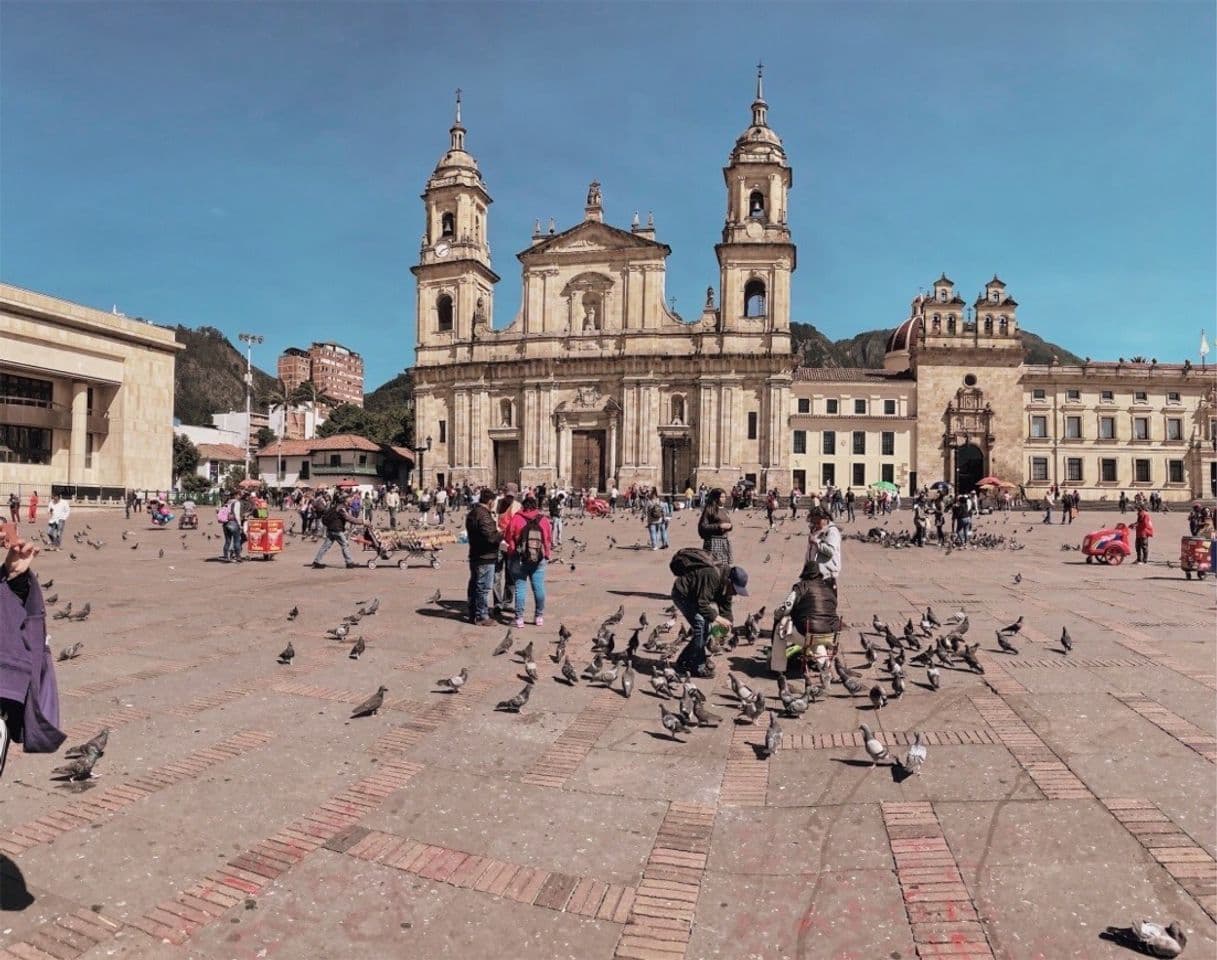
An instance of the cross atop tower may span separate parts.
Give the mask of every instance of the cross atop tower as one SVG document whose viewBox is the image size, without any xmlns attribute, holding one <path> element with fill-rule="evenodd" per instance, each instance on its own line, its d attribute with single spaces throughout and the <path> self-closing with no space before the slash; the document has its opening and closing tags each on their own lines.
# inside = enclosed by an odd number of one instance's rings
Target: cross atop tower
<svg viewBox="0 0 1217 960">
<path fill-rule="evenodd" d="M 758 60 L 757 69 L 757 85 L 756 100 L 763 100 L 763 62 Z"/>
<path fill-rule="evenodd" d="M 455 107 L 455 122 L 458 126 L 461 122 L 461 102 L 462 90 L 458 87 L 455 91 L 456 102 Z"/>
</svg>

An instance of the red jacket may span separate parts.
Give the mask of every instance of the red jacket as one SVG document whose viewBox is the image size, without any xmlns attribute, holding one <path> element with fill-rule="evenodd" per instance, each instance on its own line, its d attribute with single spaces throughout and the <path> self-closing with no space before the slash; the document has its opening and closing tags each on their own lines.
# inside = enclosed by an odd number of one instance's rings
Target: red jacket
<svg viewBox="0 0 1217 960">
<path fill-rule="evenodd" d="M 509 555 L 515 555 L 518 542 L 527 523 L 534 518 L 540 518 L 539 524 L 542 536 L 544 559 L 549 561 L 552 551 L 552 531 L 549 519 L 538 510 L 518 511 L 511 519 L 505 532 L 504 541 Z"/>
<path fill-rule="evenodd" d="M 1142 510 L 1138 514 L 1135 526 L 1135 533 L 1138 538 L 1151 538 L 1154 534 L 1153 523 L 1148 511 Z"/>
</svg>

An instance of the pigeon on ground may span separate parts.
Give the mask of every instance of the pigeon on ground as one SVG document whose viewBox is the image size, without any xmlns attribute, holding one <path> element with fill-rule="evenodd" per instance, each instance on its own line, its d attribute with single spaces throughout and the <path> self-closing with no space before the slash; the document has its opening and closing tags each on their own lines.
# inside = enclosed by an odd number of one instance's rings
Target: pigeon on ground
<svg viewBox="0 0 1217 960">
<path fill-rule="evenodd" d="M 769 725 L 766 731 L 764 744 L 765 754 L 766 758 L 772 757 L 782 742 L 783 732 L 778 722 L 776 712 L 769 710 L 770 719 Z"/>
<path fill-rule="evenodd" d="M 1022 578 L 1021 573 L 1016 573 L 1014 576 L 1013 581 L 1015 584 L 1019 584 L 1022 582 Z"/>
<path fill-rule="evenodd" d="M 136 542 L 129 548 L 133 551 L 138 550 L 140 546 L 140 542 Z"/>
<path fill-rule="evenodd" d="M 1015 622 L 1008 625 L 1002 628 L 997 631 L 999 635 L 1010 636 L 1016 635 L 1021 631 L 1024 617 L 1020 615 Z"/>
<path fill-rule="evenodd" d="M 79 781 L 91 778 L 94 765 L 101 754 L 91 751 L 82 755 L 68 764 L 59 767 L 53 768 L 52 773 L 53 777 L 60 780 Z"/>
<path fill-rule="evenodd" d="M 589 680 L 602 670 L 605 662 L 603 655 L 598 653 L 594 655 L 592 662 L 582 671 L 581 677 Z"/>
<path fill-rule="evenodd" d="M 560 642 L 564 643 L 568 641 L 572 638 L 573 634 L 564 624 L 560 624 L 558 633 Z"/>
<path fill-rule="evenodd" d="M 914 775 L 919 773 L 921 767 L 927 759 L 927 751 L 921 732 L 916 732 L 913 744 L 909 746 L 906 756 L 900 765 L 903 771 L 909 775 Z"/>
<path fill-rule="evenodd" d="M 888 748 L 878 739 L 874 735 L 867 724 L 861 724 L 860 729 L 863 734 L 865 750 L 872 761 L 872 766 L 885 759 L 889 756 Z"/>
<path fill-rule="evenodd" d="M 611 664 L 593 675 L 590 682 L 599 683 L 607 687 L 611 686 L 616 680 L 618 669 L 616 664 Z"/>
<path fill-rule="evenodd" d="M 934 613 L 931 606 L 927 606 L 923 619 L 933 628 L 938 628 L 942 626 L 942 624 Z"/>
<path fill-rule="evenodd" d="M 693 712 L 699 726 L 711 726 L 716 727 L 721 723 L 722 717 L 706 710 L 703 699 L 694 698 L 693 705 Z"/>
<path fill-rule="evenodd" d="M 358 612 L 363 616 L 371 616 L 376 614 L 380 605 L 380 597 L 374 597 L 369 601 L 360 603 L 360 608 Z"/>
<path fill-rule="evenodd" d="M 864 684 L 860 681 L 852 677 L 847 676 L 841 681 L 852 698 L 858 695 L 864 690 Z"/>
<path fill-rule="evenodd" d="M 469 672 L 467 667 L 462 667 L 458 674 L 450 677 L 442 678 L 437 681 L 437 686 L 455 691 L 459 691 L 467 681 Z"/>
<path fill-rule="evenodd" d="M 327 637 L 338 640 L 344 640 L 349 633 L 349 624 L 343 623 L 334 628 L 330 629 L 327 633 Z"/>
<path fill-rule="evenodd" d="M 561 663 L 566 657 L 566 651 L 567 641 L 565 638 L 561 638 L 557 641 L 557 645 L 554 654 L 552 654 L 552 659 L 554 663 Z"/>
<path fill-rule="evenodd" d="M 83 642 L 77 642 L 61 650 L 58 659 L 60 662 L 70 660 L 79 657 L 83 648 Z"/>
<path fill-rule="evenodd" d="M 846 666 L 842 657 L 838 654 L 833 656 L 832 663 L 833 667 L 840 682 L 844 682 L 846 678 L 852 678 L 856 679 L 862 677 L 860 672 Z"/>
<path fill-rule="evenodd" d="M 1063 626 L 1060 641 L 1061 647 L 1067 656 L 1073 649 L 1073 641 L 1066 627 Z"/>
<path fill-rule="evenodd" d="M 733 693 L 739 701 L 744 702 L 753 699 L 755 693 L 745 683 L 741 683 L 732 672 L 728 676 L 731 688 Z"/>
<path fill-rule="evenodd" d="M 976 656 L 976 645 L 969 646 L 965 645 L 961 653 L 962 658 L 973 671 L 983 675 L 985 671 Z"/>
<path fill-rule="evenodd" d="M 521 662 L 525 662 L 533 660 L 534 646 L 533 641 L 530 640 L 528 644 L 517 653 L 520 657 Z"/>
<path fill-rule="evenodd" d="M 527 682 L 534 683 L 539 679 L 539 672 L 535 662 L 530 655 L 523 660 L 523 667 Z"/>
<path fill-rule="evenodd" d="M 46 582 L 41 584 L 43 590 L 47 590 L 51 589 L 54 585 L 54 579 L 53 578 L 46 580 Z"/>
<path fill-rule="evenodd" d="M 158 550 L 158 558 L 163 560 L 165 552 L 163 548 L 162 548 Z M 74 556 L 73 559 L 75 559 Z"/>
<path fill-rule="evenodd" d="M 880 620 L 877 614 L 873 614 L 872 621 L 872 632 L 879 635 L 883 635 L 887 633 L 889 629 L 887 624 L 884 621 Z"/>
<path fill-rule="evenodd" d="M 1180 956 L 1187 943 L 1187 937 L 1178 921 L 1173 921 L 1166 927 L 1151 921 L 1139 920 L 1124 928 L 1108 926 L 1102 939 L 1112 940 L 1128 949 L 1158 958 L 1175 958 Z"/>
<path fill-rule="evenodd" d="M 561 669 L 561 674 L 571 686 L 577 685 L 579 680 L 578 674 L 568 657 L 564 657 Z"/>
<path fill-rule="evenodd" d="M 904 695 L 906 687 L 906 681 L 903 673 L 896 673 L 892 679 L 893 691 L 892 698 L 897 699 Z"/>
<path fill-rule="evenodd" d="M 76 555 L 75 554 L 70 552 L 69 556 L 72 561 L 76 561 L 78 559 Z"/>
<path fill-rule="evenodd" d="M 602 627 L 606 627 L 613 626 L 621 622 L 625 613 L 623 603 L 614 614 L 609 617 L 603 622 Z"/>
<path fill-rule="evenodd" d="M 59 601 L 58 594 L 56 593 L 44 597 L 44 603 L 47 605 L 52 605 Z"/>
<path fill-rule="evenodd" d="M 442 595 L 441 591 L 437 589 L 427 600 L 428 604 L 435 605 L 433 604 L 438 604 L 441 599 Z"/>
<path fill-rule="evenodd" d="M 740 712 L 736 719 L 736 723 L 745 723 L 750 724 L 755 722 L 765 710 L 765 704 L 764 697 L 759 694 L 749 700 L 743 701 L 740 707 Z"/>
<path fill-rule="evenodd" d="M 382 684 L 375 693 L 362 703 L 355 708 L 351 715 L 351 719 L 368 716 L 376 715 L 383 705 L 384 700 L 384 696 L 388 688 Z"/>
<path fill-rule="evenodd" d="M 870 688 L 869 697 L 873 707 L 877 711 L 887 705 L 887 696 L 880 685 L 876 684 Z"/>
<path fill-rule="evenodd" d="M 358 659 L 366 649 L 366 643 L 364 638 L 361 634 L 355 642 L 348 656 L 351 659 Z"/>
<path fill-rule="evenodd" d="M 88 618 L 91 612 L 91 604 L 87 602 L 79 611 L 69 615 L 68 619 L 77 622 L 82 622 Z"/>
<path fill-rule="evenodd" d="M 1013 655 L 1017 655 L 1019 651 L 1006 637 L 1000 630 L 996 635 L 998 645 L 1001 650 Z"/>
<path fill-rule="evenodd" d="M 493 650 L 491 655 L 498 656 L 507 653 L 511 648 L 514 641 L 512 630 L 509 628 L 505 636 Z"/>
<path fill-rule="evenodd" d="M 293 606 L 293 608 L 288 612 L 287 617 L 287 621 L 294 621 L 298 617 L 299 613 L 298 606 Z"/>
<path fill-rule="evenodd" d="M 280 653 L 277 659 L 279 664 L 287 665 L 291 665 L 296 655 L 293 645 L 290 640 L 285 649 Z"/>
<path fill-rule="evenodd" d="M 623 695 L 627 698 L 630 698 L 635 684 L 635 674 L 632 664 L 632 658 L 627 657 L 625 669 L 621 677 L 621 686 Z"/>
<path fill-rule="evenodd" d="M 496 711 L 512 712 L 519 713 L 523 706 L 528 702 L 531 692 L 532 686 L 526 684 L 520 692 L 507 700 L 501 701 L 495 707 Z"/>
<path fill-rule="evenodd" d="M 661 722 L 665 730 L 667 730 L 672 740 L 676 740 L 676 734 L 688 732 L 688 729 L 679 713 L 675 713 L 667 710 L 661 702 L 660 707 Z"/>
<path fill-rule="evenodd" d="M 649 622 L 645 610 L 640 614 L 639 621 L 639 627 L 644 628 L 649 625 Z"/>
<path fill-rule="evenodd" d="M 82 744 L 68 748 L 65 752 L 65 758 L 77 758 L 85 756 L 91 753 L 97 756 L 104 754 L 107 745 L 110 728 L 105 727 L 94 737 Z"/>
<path fill-rule="evenodd" d="M 927 678 L 932 691 L 939 691 L 941 682 L 941 675 L 939 669 L 932 664 L 927 667 Z"/>
<path fill-rule="evenodd" d="M 53 615 L 53 619 L 65 619 L 70 616 L 72 608 L 72 603 L 70 600 L 63 609 L 58 611 Z"/>
<path fill-rule="evenodd" d="M 362 614 L 358 612 L 348 615 L 343 618 L 343 623 L 349 626 L 357 625 L 362 620 Z"/>
<path fill-rule="evenodd" d="M 653 671 L 650 677 L 650 682 L 654 691 L 659 697 L 666 698 L 671 695 L 668 685 L 667 679 L 663 673 L 658 671 Z"/>
</svg>

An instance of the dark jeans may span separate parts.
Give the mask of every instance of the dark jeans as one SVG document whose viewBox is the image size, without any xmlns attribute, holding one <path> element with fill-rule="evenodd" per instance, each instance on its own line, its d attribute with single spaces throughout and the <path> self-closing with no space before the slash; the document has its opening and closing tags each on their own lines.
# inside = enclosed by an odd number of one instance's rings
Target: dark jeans
<svg viewBox="0 0 1217 960">
<path fill-rule="evenodd" d="M 1148 563 L 1149 538 L 1139 536 L 1135 538 L 1135 548 L 1137 561 L 1143 563 Z"/>
<path fill-rule="evenodd" d="M 695 602 L 688 600 L 674 593 L 672 597 L 673 601 L 692 629 L 692 637 L 677 659 L 675 669 L 693 674 L 707 661 L 706 650 L 709 623 L 699 611 Z"/>
<path fill-rule="evenodd" d="M 923 524 L 915 524 L 915 529 L 913 541 L 916 545 L 920 547 L 924 546 L 926 530 L 926 526 Z"/>
<path fill-rule="evenodd" d="M 223 525 L 224 538 L 223 555 L 224 559 L 235 559 L 240 556 L 241 540 L 241 526 L 232 520 Z"/>
<path fill-rule="evenodd" d="M 490 595 L 494 585 L 495 561 L 480 561 L 471 559 L 469 563 L 470 573 L 467 592 L 468 613 L 473 623 L 489 618 Z"/>
</svg>

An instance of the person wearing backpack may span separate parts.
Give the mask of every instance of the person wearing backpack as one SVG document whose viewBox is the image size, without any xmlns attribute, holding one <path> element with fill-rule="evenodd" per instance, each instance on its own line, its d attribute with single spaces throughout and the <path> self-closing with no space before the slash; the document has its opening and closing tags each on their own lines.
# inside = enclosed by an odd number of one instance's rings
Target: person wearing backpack
<svg viewBox="0 0 1217 960">
<path fill-rule="evenodd" d="M 673 602 L 691 627 L 692 636 L 675 663 L 676 670 L 700 677 L 714 677 L 714 671 L 707 658 L 708 631 L 716 625 L 730 631 L 732 623 L 732 600 L 735 595 L 747 597 L 748 574 L 743 568 L 722 563 L 708 551 L 695 548 L 677 550 L 668 567 L 676 577 L 671 594 Z"/>
<path fill-rule="evenodd" d="M 545 571 L 552 549 L 552 532 L 549 519 L 540 512 L 536 498 L 530 494 L 524 498 L 520 511 L 511 518 L 507 528 L 505 540 L 507 547 L 508 562 L 515 585 L 515 628 L 524 627 L 523 615 L 526 598 L 526 584 L 531 585 L 535 606 L 535 625 L 542 626 L 545 603 Z"/>
<path fill-rule="evenodd" d="M 313 560 L 312 565 L 313 569 L 324 569 L 325 565 L 321 561 L 332 545 L 338 543 L 347 569 L 357 566 L 350 553 L 345 531 L 347 524 L 362 524 L 361 516 L 350 511 L 348 498 L 337 492 L 332 501 L 322 516 L 321 521 L 326 533 L 326 537 Z"/>
<path fill-rule="evenodd" d="M 221 558 L 223 562 L 240 562 L 241 532 L 242 526 L 241 503 L 240 498 L 234 493 L 217 512 L 217 521 L 221 524 L 224 535 L 223 553 Z"/>
<path fill-rule="evenodd" d="M 652 551 L 658 550 L 661 546 L 665 549 L 669 547 L 667 527 L 663 505 L 656 489 L 652 488 L 649 496 L 645 502 L 645 517 Z"/>
</svg>

